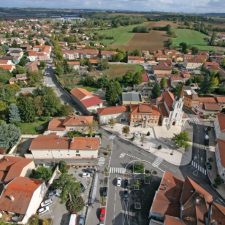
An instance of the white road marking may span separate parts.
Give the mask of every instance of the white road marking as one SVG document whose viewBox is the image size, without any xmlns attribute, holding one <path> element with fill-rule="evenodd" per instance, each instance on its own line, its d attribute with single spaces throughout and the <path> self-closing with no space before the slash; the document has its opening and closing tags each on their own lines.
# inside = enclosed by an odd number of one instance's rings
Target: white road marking
<svg viewBox="0 0 225 225">
<path fill-rule="evenodd" d="M 110 171 L 110 173 L 119 174 L 123 174 L 127 171 L 126 170 L 125 168 L 115 167 L 110 167 L 109 173 Z"/>
<path fill-rule="evenodd" d="M 196 162 L 192 160 L 191 165 L 199 171 L 205 175 L 207 174 L 207 173 L 206 169 L 205 169 Z"/>
<path fill-rule="evenodd" d="M 158 167 L 163 161 L 163 159 L 159 157 L 157 157 L 152 164 L 153 167 Z"/>
</svg>

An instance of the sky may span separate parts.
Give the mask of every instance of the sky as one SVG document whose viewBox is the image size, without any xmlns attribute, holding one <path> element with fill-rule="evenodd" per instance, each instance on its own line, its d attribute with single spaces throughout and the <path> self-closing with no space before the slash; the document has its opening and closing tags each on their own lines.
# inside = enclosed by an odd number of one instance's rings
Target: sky
<svg viewBox="0 0 225 225">
<path fill-rule="evenodd" d="M 101 9 L 122 10 L 145 11 L 152 11 L 175 12 L 200 13 L 211 12 L 221 13 L 225 13 L 225 0 L 0 0 L 0 7 L 34 7 L 57 8 L 64 8 L 87 9 Z"/>
</svg>

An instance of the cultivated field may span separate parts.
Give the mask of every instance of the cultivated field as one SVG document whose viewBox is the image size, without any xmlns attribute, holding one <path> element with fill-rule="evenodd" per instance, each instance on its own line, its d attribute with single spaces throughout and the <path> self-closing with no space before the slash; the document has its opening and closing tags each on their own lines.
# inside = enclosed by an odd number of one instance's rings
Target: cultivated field
<svg viewBox="0 0 225 225">
<path fill-rule="evenodd" d="M 193 46 L 197 47 L 201 50 L 214 50 L 214 47 L 208 45 L 207 39 L 209 38 L 208 36 L 201 33 L 197 31 L 188 29 L 175 29 L 175 32 L 177 37 L 173 39 L 173 45 L 174 47 L 178 47 L 180 43 L 184 42 L 191 46 Z"/>
<path fill-rule="evenodd" d="M 167 25 L 171 25 L 171 27 L 177 27 L 178 25 L 178 24 L 171 21 L 152 21 L 148 23 L 148 27 L 150 28 L 157 27 L 165 27 Z"/>
<path fill-rule="evenodd" d="M 135 72 L 142 71 L 143 67 L 139 65 L 127 64 L 110 64 L 109 67 L 110 68 L 106 70 L 101 72 L 96 70 L 97 71 L 92 71 L 90 74 L 96 77 L 101 77 L 99 76 L 105 75 L 112 79 L 116 77 L 118 77 L 122 76 L 128 72 Z"/>
<path fill-rule="evenodd" d="M 146 50 L 153 51 L 164 48 L 164 44 L 168 39 L 166 32 L 153 30 L 148 33 L 142 34 L 144 33 L 139 33 L 135 34 L 131 40 L 130 40 L 125 48 L 127 50 L 137 49 L 140 50 Z"/>
</svg>

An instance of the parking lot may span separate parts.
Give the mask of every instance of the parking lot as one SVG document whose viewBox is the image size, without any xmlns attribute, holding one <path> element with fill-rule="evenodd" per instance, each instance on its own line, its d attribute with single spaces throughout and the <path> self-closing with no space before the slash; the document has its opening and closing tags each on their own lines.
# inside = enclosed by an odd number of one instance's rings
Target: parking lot
<svg viewBox="0 0 225 225">
<path fill-rule="evenodd" d="M 48 211 L 42 215 L 40 215 L 40 218 L 51 218 L 53 222 L 52 224 L 55 225 L 67 225 L 69 224 L 70 214 L 67 210 L 65 204 L 62 204 L 59 197 L 54 195 L 50 198 L 53 200 L 52 204 L 49 205 L 49 211 Z M 81 194 L 84 200 L 85 204 L 87 204 L 87 202 L 91 185 L 92 180 L 92 176 L 85 178 L 82 177 L 82 173 L 84 172 L 85 168 L 75 168 L 71 167 L 69 170 L 69 174 L 72 174 L 76 180 L 82 183 L 82 194 Z M 85 215 L 86 208 L 85 206 L 82 212 L 80 212 L 81 215 Z M 47 195 L 46 198 L 47 199 L 48 199 Z"/>
</svg>

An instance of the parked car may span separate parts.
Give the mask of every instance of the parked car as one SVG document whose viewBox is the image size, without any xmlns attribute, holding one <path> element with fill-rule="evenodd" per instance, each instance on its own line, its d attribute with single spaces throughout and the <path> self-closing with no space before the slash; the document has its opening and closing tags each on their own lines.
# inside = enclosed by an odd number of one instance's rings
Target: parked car
<svg viewBox="0 0 225 225">
<path fill-rule="evenodd" d="M 50 197 L 50 198 L 54 196 L 60 197 L 61 191 L 60 189 L 56 189 L 56 190 L 49 192 L 48 197 Z"/>
<path fill-rule="evenodd" d="M 129 183 L 127 178 L 126 180 L 125 178 L 124 183 L 124 188 L 128 188 Z"/>
<path fill-rule="evenodd" d="M 105 197 L 107 196 L 107 187 L 102 187 L 100 193 L 101 191 L 101 195 Z"/>
<path fill-rule="evenodd" d="M 91 176 L 90 173 L 84 172 L 83 174 L 82 172 L 82 177 L 85 178 L 89 178 Z"/>
<path fill-rule="evenodd" d="M 87 173 L 94 174 L 96 170 L 95 168 L 87 168 L 83 170 L 83 171 Z"/>
<path fill-rule="evenodd" d="M 126 201 L 129 197 L 129 194 L 127 190 L 124 190 L 123 195 L 123 196 Z"/>
<path fill-rule="evenodd" d="M 117 186 L 120 187 L 121 187 L 122 180 L 119 176 L 117 179 Z"/>
<path fill-rule="evenodd" d="M 45 206 L 47 207 L 42 207 L 38 209 L 38 214 L 40 215 L 44 214 L 49 211 L 49 206 Z"/>
<path fill-rule="evenodd" d="M 83 215 L 81 215 L 79 219 L 79 225 L 84 225 L 85 223 L 85 219 Z"/>
<path fill-rule="evenodd" d="M 50 198 L 46 200 L 41 203 L 41 207 L 45 207 L 51 205 L 53 202 L 51 198 Z"/>
<path fill-rule="evenodd" d="M 100 221 L 104 221 L 105 219 L 106 210 L 103 206 L 103 208 L 100 208 L 100 214 L 99 219 Z"/>
</svg>

